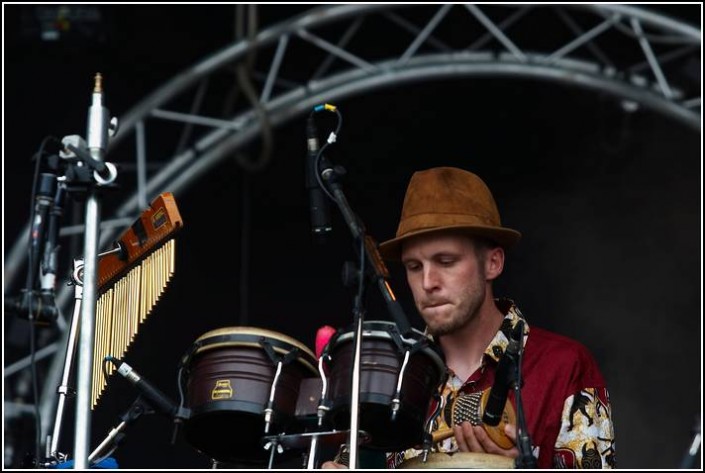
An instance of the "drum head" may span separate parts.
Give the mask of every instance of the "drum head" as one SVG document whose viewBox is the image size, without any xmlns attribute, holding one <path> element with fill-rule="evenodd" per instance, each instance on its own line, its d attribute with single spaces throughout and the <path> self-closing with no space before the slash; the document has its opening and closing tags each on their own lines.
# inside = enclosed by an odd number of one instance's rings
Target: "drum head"
<svg viewBox="0 0 705 473">
<path fill-rule="evenodd" d="M 312 351 L 298 340 L 284 334 L 274 331 L 256 327 L 242 326 L 236 327 L 224 327 L 207 332 L 198 338 L 194 343 L 194 355 L 205 351 L 227 346 L 250 346 L 261 348 L 259 340 L 264 339 L 271 343 L 275 351 L 281 355 L 285 355 L 294 348 L 299 348 L 300 356 L 297 362 L 304 364 L 313 374 L 317 376 L 317 359 Z"/>
<path fill-rule="evenodd" d="M 422 461 L 422 455 L 410 459 L 403 462 L 398 468 L 409 469 L 515 469 L 515 459 L 499 455 L 484 453 L 458 452 L 456 453 L 429 453 L 426 463 Z"/>
</svg>

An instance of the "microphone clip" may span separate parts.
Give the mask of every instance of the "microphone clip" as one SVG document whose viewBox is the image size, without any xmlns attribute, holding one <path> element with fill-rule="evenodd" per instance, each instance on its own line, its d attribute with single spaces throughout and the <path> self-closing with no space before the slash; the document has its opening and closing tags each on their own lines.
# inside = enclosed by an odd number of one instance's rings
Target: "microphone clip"
<svg viewBox="0 0 705 473">
<path fill-rule="evenodd" d="M 150 402 L 141 394 L 137 396 L 137 397 L 126 411 L 121 415 L 120 419 L 127 424 L 130 424 L 137 420 L 140 416 L 145 415 L 150 415 L 156 413 Z"/>
<path fill-rule="evenodd" d="M 6 312 L 15 314 L 20 318 L 27 320 L 38 326 L 49 326 L 57 320 L 58 316 L 58 309 L 56 305 L 53 293 L 47 291 L 29 290 L 25 288 L 21 290 L 21 295 L 18 297 L 8 297 L 5 299 L 4 308 Z"/>
<path fill-rule="evenodd" d="M 70 135 L 64 137 L 61 142 L 63 146 L 58 155 L 71 165 L 66 173 L 66 180 L 70 190 L 75 191 L 87 188 L 96 184 L 100 187 L 111 187 L 117 176 L 117 168 L 113 163 L 101 161 L 94 158 L 89 151 L 86 141 L 78 135 Z"/>
</svg>

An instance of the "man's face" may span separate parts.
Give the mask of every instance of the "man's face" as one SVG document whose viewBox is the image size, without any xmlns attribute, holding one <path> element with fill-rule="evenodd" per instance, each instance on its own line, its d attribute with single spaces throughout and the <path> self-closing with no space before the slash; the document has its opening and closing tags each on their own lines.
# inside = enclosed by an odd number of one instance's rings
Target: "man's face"
<svg viewBox="0 0 705 473">
<path fill-rule="evenodd" d="M 403 244 L 401 258 L 406 270 L 407 279 L 413 294 L 417 308 L 426 323 L 430 334 L 436 336 L 446 335 L 464 326 L 476 316 L 486 296 L 487 286 L 484 258 L 479 258 L 472 240 L 466 236 L 455 234 L 434 234 L 418 236 Z"/>
</svg>

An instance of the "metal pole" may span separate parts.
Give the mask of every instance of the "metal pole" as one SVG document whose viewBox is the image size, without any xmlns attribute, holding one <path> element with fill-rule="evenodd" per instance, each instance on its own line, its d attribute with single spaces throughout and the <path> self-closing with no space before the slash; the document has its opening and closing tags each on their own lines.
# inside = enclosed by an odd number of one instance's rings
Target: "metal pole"
<svg viewBox="0 0 705 473">
<path fill-rule="evenodd" d="M 85 261 L 83 278 L 84 284 L 84 300 L 81 307 L 77 380 L 76 428 L 74 452 L 76 469 L 88 469 L 89 444 L 91 436 L 90 411 L 92 381 L 91 374 L 93 358 L 94 331 L 97 295 L 98 222 L 100 217 L 100 206 L 94 189 L 90 191 L 86 206 L 86 230 L 84 248 L 84 257 Z"/>
<path fill-rule="evenodd" d="M 97 195 L 98 191 L 97 186 L 91 186 L 86 203 L 85 222 L 83 293 L 83 301 L 81 311 L 77 379 L 76 430 L 74 452 L 76 469 L 88 469 L 89 443 L 91 436 L 90 421 L 93 354 L 95 317 L 97 298 L 97 270 L 99 238 L 99 227 L 101 206 Z M 102 75 L 96 74 L 91 106 L 89 108 L 87 135 L 88 150 L 91 156 L 98 164 L 102 163 L 108 142 L 109 126 L 109 112 L 103 105 Z M 101 180 L 96 170 L 93 174 L 97 181 Z"/>
<path fill-rule="evenodd" d="M 59 398 L 52 435 L 50 441 L 49 455 L 62 462 L 64 458 L 59 458 L 59 444 L 64 411 L 67 397 L 71 394 L 69 384 L 69 380 L 76 350 L 78 331 L 83 293 L 82 281 L 77 279 L 78 274 L 83 266 L 83 260 L 77 259 L 74 262 L 75 303 L 72 318 L 64 363 L 64 368 L 61 383 L 58 389 Z"/>
<path fill-rule="evenodd" d="M 357 324 L 355 338 L 355 350 L 352 377 L 351 415 L 349 444 L 350 448 L 350 454 L 349 469 L 358 469 L 359 411 L 360 387 L 361 350 L 363 319 L 362 312 L 356 313 Z"/>
</svg>

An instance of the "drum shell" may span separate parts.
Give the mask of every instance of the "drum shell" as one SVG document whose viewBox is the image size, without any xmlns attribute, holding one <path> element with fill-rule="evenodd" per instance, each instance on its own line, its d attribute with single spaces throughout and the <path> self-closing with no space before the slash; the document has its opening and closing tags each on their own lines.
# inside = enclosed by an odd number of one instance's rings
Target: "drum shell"
<svg viewBox="0 0 705 473">
<path fill-rule="evenodd" d="M 399 350 L 388 334 L 391 325 L 381 322 L 365 322 L 361 349 L 359 423 L 360 429 L 368 433 L 371 438 L 368 448 L 388 451 L 401 450 L 418 445 L 423 441 L 424 425 L 429 413 L 430 402 L 445 378 L 442 354 L 435 346 L 431 345 L 412 354 L 404 372 L 399 407 L 396 417 L 392 418 L 392 404 L 405 353 Z M 331 341 L 327 349 L 331 355 L 328 363 L 329 389 L 328 399 L 332 400 L 330 416 L 333 426 L 340 431 L 350 427 L 350 411 L 352 386 L 351 373 L 354 357 L 354 338 L 342 336 Z M 407 349 L 410 344 L 405 343 Z"/>
</svg>

